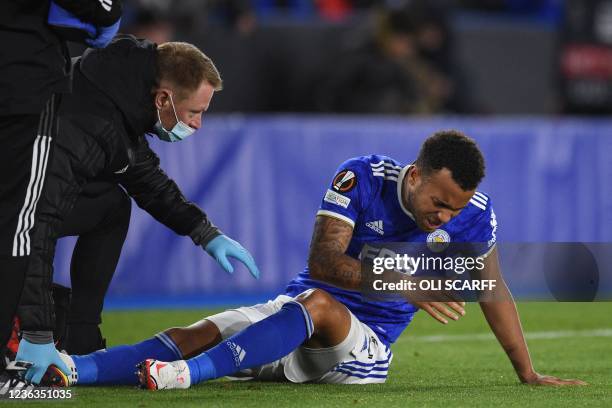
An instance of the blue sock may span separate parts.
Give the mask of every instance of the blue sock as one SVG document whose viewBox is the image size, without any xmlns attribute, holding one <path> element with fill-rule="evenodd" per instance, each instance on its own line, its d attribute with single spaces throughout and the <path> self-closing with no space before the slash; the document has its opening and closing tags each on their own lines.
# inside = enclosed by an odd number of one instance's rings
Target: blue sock
<svg viewBox="0 0 612 408">
<path fill-rule="evenodd" d="M 278 360 L 293 351 L 312 335 L 313 329 L 312 319 L 303 305 L 295 301 L 290 301 L 282 306 L 280 311 L 250 326 L 207 351 L 186 361 L 190 370 L 191 384 L 193 385 L 203 381 L 233 374 L 241 370 L 260 366 Z"/>
<path fill-rule="evenodd" d="M 180 351 L 171 338 L 164 333 L 160 333 L 153 338 L 134 345 L 123 345 L 81 356 L 71 356 L 76 366 L 78 377 L 78 384 L 120 384 L 133 385 L 138 384 L 138 378 L 136 374 L 136 365 L 148 358 L 158 359 L 164 361 L 174 361 L 182 358 Z"/>
</svg>

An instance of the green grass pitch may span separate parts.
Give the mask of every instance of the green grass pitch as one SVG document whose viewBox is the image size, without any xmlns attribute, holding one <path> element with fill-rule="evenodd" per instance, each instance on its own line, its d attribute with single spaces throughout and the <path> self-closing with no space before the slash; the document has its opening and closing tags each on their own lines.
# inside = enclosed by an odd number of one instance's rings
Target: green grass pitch
<svg viewBox="0 0 612 408">
<path fill-rule="evenodd" d="M 553 388 L 520 385 L 505 355 L 496 341 L 488 336 L 489 331 L 477 305 L 468 305 L 466 317 L 443 327 L 423 312 L 419 312 L 412 323 L 393 347 L 394 358 L 386 384 L 362 386 L 242 382 L 238 383 L 220 380 L 196 386 L 189 390 L 149 392 L 129 387 L 74 387 L 75 396 L 71 401 L 20 403 L 28 405 L 52 406 L 165 407 L 316 407 L 323 406 L 346 407 L 516 407 L 563 406 L 580 407 L 591 406 L 612 407 L 612 303 L 521 303 L 519 308 L 535 368 L 542 373 L 568 378 L 579 378 L 591 383 L 585 387 Z M 207 311 L 174 311 L 110 312 L 104 315 L 104 330 L 109 346 L 141 340 L 164 328 L 192 323 L 207 313 Z"/>
</svg>

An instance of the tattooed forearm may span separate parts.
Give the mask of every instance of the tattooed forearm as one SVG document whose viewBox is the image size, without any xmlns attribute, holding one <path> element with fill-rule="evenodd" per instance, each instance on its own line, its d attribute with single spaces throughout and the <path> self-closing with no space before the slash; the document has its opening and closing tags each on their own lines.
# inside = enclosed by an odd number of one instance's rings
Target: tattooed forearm
<svg viewBox="0 0 612 408">
<path fill-rule="evenodd" d="M 331 217 L 323 216 L 318 216 L 316 220 L 313 236 L 311 241 L 309 259 L 309 268 L 311 277 L 342 288 L 356 290 L 360 288 L 361 280 L 361 265 L 359 261 L 345 254 L 347 248 L 352 237 L 353 228 L 345 222 Z"/>
</svg>

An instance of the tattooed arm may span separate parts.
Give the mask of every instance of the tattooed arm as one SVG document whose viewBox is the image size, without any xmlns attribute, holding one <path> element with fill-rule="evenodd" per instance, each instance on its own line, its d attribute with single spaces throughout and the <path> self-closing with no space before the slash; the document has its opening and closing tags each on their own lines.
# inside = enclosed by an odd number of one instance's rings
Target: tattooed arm
<svg viewBox="0 0 612 408">
<path fill-rule="evenodd" d="M 362 289 L 363 280 L 360 261 L 345 254 L 352 237 L 353 229 L 348 223 L 332 217 L 318 215 L 316 221 L 311 243 L 308 263 L 311 278 L 348 290 L 358 290 Z M 445 292 L 426 293 L 422 291 L 405 291 L 406 299 L 411 303 L 424 310 L 438 321 L 444 324 L 448 323 L 446 317 L 457 321 L 458 317 L 455 312 L 461 315 L 465 313 L 463 308 L 464 304 L 453 300 L 444 298 Z M 393 271 L 385 271 L 381 278 L 386 282 L 397 282 L 401 280 L 412 280 L 412 277 Z M 437 300 L 437 296 L 443 297 Z"/>
<path fill-rule="evenodd" d="M 311 242 L 308 263 L 311 277 L 332 285 L 351 290 L 359 290 L 361 282 L 361 265 L 359 261 L 345 254 L 352 237 L 353 227 L 346 222 L 332 217 L 319 215 L 316 219 L 313 235 Z"/>
</svg>

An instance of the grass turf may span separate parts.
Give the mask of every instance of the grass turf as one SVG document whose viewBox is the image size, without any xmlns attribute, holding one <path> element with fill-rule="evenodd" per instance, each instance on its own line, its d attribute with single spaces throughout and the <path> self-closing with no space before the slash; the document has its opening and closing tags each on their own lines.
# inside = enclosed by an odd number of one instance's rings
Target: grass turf
<svg viewBox="0 0 612 408">
<path fill-rule="evenodd" d="M 74 387 L 75 398 L 60 404 L 53 402 L 23 402 L 29 406 L 148 407 L 164 406 L 197 407 L 235 406 L 240 407 L 316 407 L 320 406 L 391 407 L 456 407 L 488 407 L 591 406 L 612 407 L 612 303 L 523 303 L 518 306 L 525 331 L 537 335 L 528 342 L 536 369 L 542 373 L 568 378 L 579 378 L 591 383 L 585 387 L 550 388 L 520 385 L 505 355 L 495 340 L 471 335 L 489 332 L 477 305 L 468 305 L 467 315 L 460 320 L 443 327 L 423 312 L 419 312 L 412 323 L 393 347 L 394 358 L 386 384 L 359 386 L 243 382 L 239 383 L 220 380 L 196 386 L 188 390 L 148 392 L 129 387 Z M 141 340 L 164 328 L 192 323 L 205 315 L 207 311 L 143 311 L 139 312 L 110 312 L 105 314 L 103 330 L 108 339 L 109 346 Z M 609 329 L 598 336 L 588 330 Z M 558 332 L 576 330 L 579 334 L 574 336 Z M 554 331 L 562 337 L 546 338 Z M 536 332 L 546 332 L 538 337 Z"/>
</svg>

